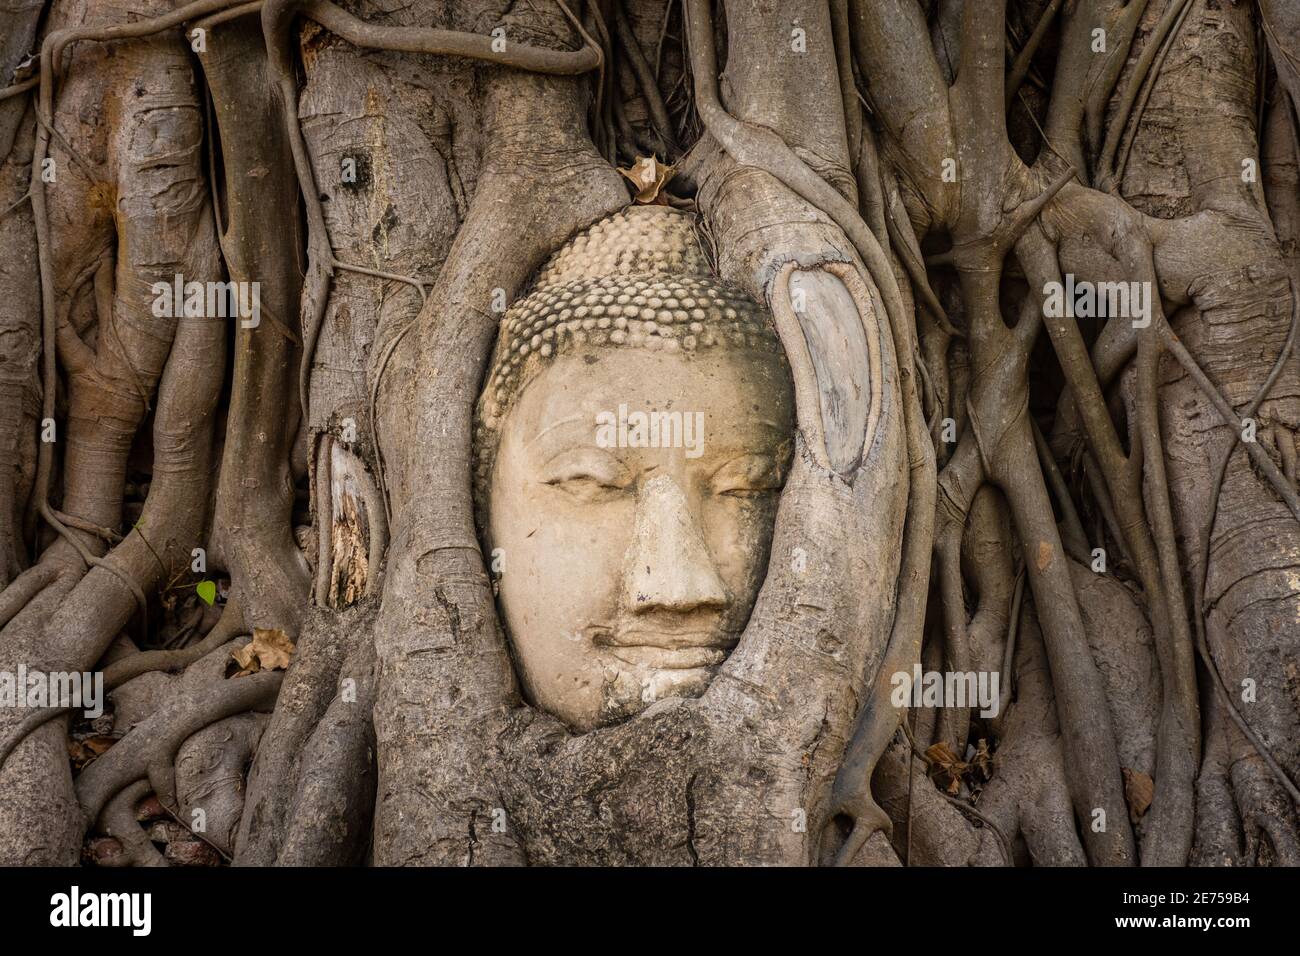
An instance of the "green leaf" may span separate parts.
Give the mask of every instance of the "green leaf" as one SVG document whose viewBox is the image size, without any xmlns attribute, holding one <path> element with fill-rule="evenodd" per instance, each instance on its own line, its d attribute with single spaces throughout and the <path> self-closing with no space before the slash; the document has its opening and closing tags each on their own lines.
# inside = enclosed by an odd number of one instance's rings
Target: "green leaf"
<svg viewBox="0 0 1300 956">
<path fill-rule="evenodd" d="M 211 606 L 214 602 L 217 590 L 215 582 L 210 580 L 202 580 L 196 586 L 196 591 L 198 595 L 207 605 Z"/>
</svg>

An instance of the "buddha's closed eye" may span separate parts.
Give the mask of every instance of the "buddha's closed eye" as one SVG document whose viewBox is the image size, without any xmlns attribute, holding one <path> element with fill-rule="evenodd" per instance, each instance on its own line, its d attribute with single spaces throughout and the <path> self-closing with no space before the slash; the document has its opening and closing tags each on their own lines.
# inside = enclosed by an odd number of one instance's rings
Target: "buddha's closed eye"
<svg viewBox="0 0 1300 956">
<path fill-rule="evenodd" d="M 708 486 L 714 495 L 745 499 L 762 497 L 780 490 L 783 478 L 779 464 L 773 457 L 763 454 L 748 454 L 731 460 L 715 471 Z"/>
<path fill-rule="evenodd" d="M 587 446 L 564 451 L 550 459 L 542 470 L 542 482 L 585 502 L 595 502 L 615 497 L 631 485 L 633 477 L 627 467 L 614 456 L 600 449 Z"/>
<path fill-rule="evenodd" d="M 625 463 L 607 452 L 587 446 L 564 451 L 552 458 L 542 470 L 542 483 L 556 488 L 581 501 L 594 502 L 611 499 L 632 490 L 636 482 L 635 477 Z M 732 459 L 716 470 L 707 481 L 707 491 L 715 496 L 739 499 L 754 499 L 771 495 L 781 489 L 783 481 L 780 465 L 772 456 L 764 454 L 747 454 Z"/>
</svg>

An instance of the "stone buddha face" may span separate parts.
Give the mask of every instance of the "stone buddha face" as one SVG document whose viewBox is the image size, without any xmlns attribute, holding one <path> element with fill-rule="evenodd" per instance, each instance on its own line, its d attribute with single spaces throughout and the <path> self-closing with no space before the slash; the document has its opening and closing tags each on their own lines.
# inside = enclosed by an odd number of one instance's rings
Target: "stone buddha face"
<svg viewBox="0 0 1300 956">
<path fill-rule="evenodd" d="M 789 369 L 766 317 L 741 294 L 708 277 L 639 272 L 546 281 L 507 318 L 480 411 L 478 501 L 487 543 L 498 558 L 500 607 L 527 698 L 581 732 L 635 714 L 658 699 L 700 695 L 742 634 L 765 574 L 777 502 L 790 460 L 795 415 Z M 649 227 L 649 237 L 632 230 L 637 241 L 674 245 L 690 218 L 666 209 L 646 214 L 633 209 L 619 215 Z M 703 260 L 659 258 L 685 273 L 701 271 Z M 595 230 L 622 227 L 609 219 Z"/>
</svg>

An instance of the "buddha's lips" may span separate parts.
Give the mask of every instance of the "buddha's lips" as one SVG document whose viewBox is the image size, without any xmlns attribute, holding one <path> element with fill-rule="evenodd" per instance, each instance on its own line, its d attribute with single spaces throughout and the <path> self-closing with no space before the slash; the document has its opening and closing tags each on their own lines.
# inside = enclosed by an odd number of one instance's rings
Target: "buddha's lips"
<svg viewBox="0 0 1300 956">
<path fill-rule="evenodd" d="M 593 645 L 606 649 L 615 657 L 628 663 L 646 665 L 666 669 L 687 669 L 716 666 L 721 663 L 739 640 L 739 634 L 716 628 L 679 629 L 675 628 L 651 628 L 640 626 L 618 630 L 602 628 L 593 635 Z"/>
</svg>

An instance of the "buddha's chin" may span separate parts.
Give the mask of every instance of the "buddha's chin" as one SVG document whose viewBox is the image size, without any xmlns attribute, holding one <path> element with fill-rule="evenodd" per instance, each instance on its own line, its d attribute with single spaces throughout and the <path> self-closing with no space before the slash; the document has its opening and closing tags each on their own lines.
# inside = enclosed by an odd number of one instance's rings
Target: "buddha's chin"
<svg viewBox="0 0 1300 956">
<path fill-rule="evenodd" d="M 698 698 L 706 691 L 727 656 L 727 651 L 714 648 L 683 648 L 671 650 L 639 647 L 635 648 L 620 648 L 618 655 L 610 654 L 606 665 L 600 724 L 606 725 L 637 715 L 659 701 L 671 698 Z"/>
</svg>

